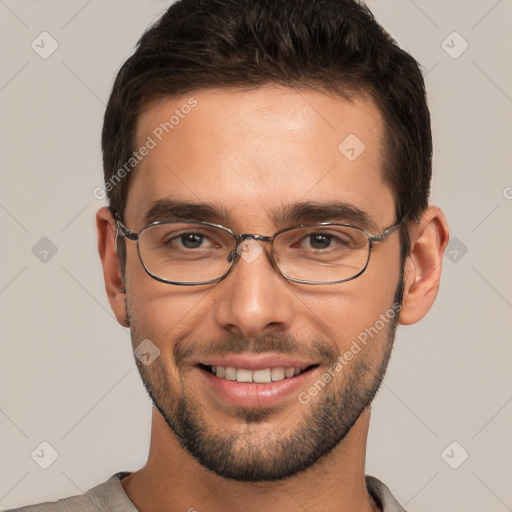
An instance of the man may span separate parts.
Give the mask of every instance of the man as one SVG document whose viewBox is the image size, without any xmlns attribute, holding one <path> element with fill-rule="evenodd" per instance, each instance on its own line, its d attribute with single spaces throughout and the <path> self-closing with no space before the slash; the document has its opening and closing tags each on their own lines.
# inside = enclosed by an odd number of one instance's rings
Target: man
<svg viewBox="0 0 512 512">
<path fill-rule="evenodd" d="M 136 50 L 119 71 L 106 111 L 103 133 L 105 187 L 110 205 L 97 213 L 98 242 L 109 302 L 120 324 L 130 328 L 136 363 L 154 405 L 150 452 L 146 466 L 132 474 L 120 473 L 81 496 L 20 510 L 205 511 L 404 511 L 386 486 L 374 477 L 365 476 L 365 453 L 372 401 L 384 376 L 398 323 L 413 324 L 425 316 L 436 297 L 448 231 L 442 211 L 428 204 L 432 149 L 430 122 L 422 76 L 414 59 L 396 46 L 363 5 L 353 0 L 183 0 L 177 3 L 142 37 Z"/>
</svg>

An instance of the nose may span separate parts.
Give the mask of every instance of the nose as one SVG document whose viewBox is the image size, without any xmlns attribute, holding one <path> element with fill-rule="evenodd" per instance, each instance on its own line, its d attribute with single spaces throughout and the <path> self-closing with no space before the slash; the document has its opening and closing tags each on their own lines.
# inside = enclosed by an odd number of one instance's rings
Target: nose
<svg viewBox="0 0 512 512">
<path fill-rule="evenodd" d="M 290 289 L 289 283 L 274 269 L 268 256 L 262 245 L 251 238 L 239 251 L 239 259 L 228 276 L 216 285 L 216 299 L 214 308 L 215 320 L 218 326 L 232 333 L 249 339 L 280 330 L 285 330 L 290 327 L 294 315 L 293 300 L 294 296 Z"/>
</svg>

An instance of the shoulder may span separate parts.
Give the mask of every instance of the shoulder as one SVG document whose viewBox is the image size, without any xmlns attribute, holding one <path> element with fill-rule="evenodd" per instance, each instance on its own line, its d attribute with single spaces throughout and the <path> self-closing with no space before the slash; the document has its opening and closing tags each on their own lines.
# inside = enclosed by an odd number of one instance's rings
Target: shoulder
<svg viewBox="0 0 512 512">
<path fill-rule="evenodd" d="M 403 508 L 392 494 L 389 488 L 382 482 L 378 479 L 372 476 L 366 476 L 366 486 L 369 492 L 377 504 L 383 512 L 405 512 L 407 511 Z"/>
<path fill-rule="evenodd" d="M 6 512 L 98 512 L 98 510 L 104 511 L 121 512 L 137 512 L 137 510 L 124 492 L 120 479 L 127 473 L 119 473 L 114 475 L 104 482 L 91 489 L 84 494 L 58 500 L 54 502 L 49 502 L 13 509 Z"/>
</svg>

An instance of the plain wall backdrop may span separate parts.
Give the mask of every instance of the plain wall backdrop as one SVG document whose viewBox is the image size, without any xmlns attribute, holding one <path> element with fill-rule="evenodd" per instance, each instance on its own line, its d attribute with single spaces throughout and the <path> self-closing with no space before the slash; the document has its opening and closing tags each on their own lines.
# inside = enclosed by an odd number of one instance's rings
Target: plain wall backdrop
<svg viewBox="0 0 512 512">
<path fill-rule="evenodd" d="M 102 185 L 100 135 L 105 107 L 115 75 L 146 27 L 168 7 L 169 0 L 0 0 L 0 159 L 0 214 L 1 232 L 0 309 L 0 510 L 82 493 L 120 470 L 136 470 L 145 463 L 149 445 L 151 405 L 136 370 L 128 331 L 117 324 L 106 298 L 96 243 L 94 214 L 105 203 L 92 195 L 95 188 Z M 511 369 L 512 257 L 512 66 L 511 0 L 373 0 L 368 3 L 379 21 L 424 67 L 432 116 L 435 148 L 432 199 L 447 215 L 452 238 L 444 259 L 444 272 L 437 302 L 427 317 L 416 326 L 400 327 L 389 370 L 375 402 L 368 446 L 367 473 L 381 478 L 409 511 L 512 511 L 512 373 Z"/>
</svg>

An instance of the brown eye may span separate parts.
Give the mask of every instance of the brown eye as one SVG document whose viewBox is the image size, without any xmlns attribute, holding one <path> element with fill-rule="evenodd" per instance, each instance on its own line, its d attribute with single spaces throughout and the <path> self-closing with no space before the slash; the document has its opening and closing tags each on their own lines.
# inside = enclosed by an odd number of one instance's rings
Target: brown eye
<svg viewBox="0 0 512 512">
<path fill-rule="evenodd" d="M 329 247 L 333 238 L 330 235 L 320 234 L 309 235 L 309 245 L 314 249 L 325 249 Z"/>
</svg>

